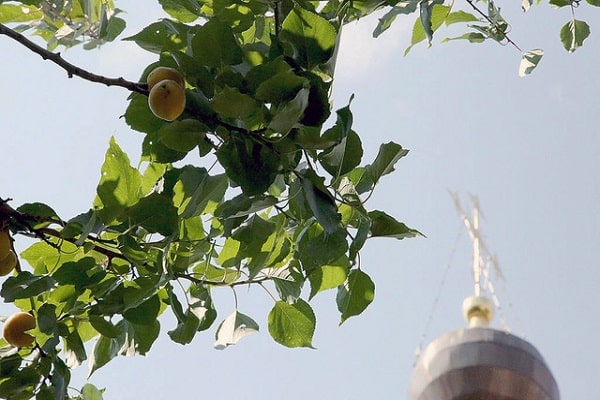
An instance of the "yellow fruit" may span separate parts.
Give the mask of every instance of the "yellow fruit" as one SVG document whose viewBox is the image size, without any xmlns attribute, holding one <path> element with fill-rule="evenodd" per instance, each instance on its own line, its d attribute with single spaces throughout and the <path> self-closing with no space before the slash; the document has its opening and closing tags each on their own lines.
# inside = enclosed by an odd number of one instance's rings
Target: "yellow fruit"
<svg viewBox="0 0 600 400">
<path fill-rule="evenodd" d="M 3 328 L 3 337 L 8 343 L 16 347 L 27 347 L 34 343 L 34 337 L 25 332 L 36 327 L 36 322 L 34 316 L 25 312 L 17 312 L 9 317 L 5 322 Z"/>
<path fill-rule="evenodd" d="M 12 250 L 9 250 L 8 254 L 4 258 L 0 260 L 0 276 L 4 276 L 8 274 L 16 267 L 17 263 L 17 258 L 15 254 Z"/>
<path fill-rule="evenodd" d="M 1 232 L 0 230 L 0 259 L 2 259 L 6 257 L 11 249 L 11 243 L 9 233 L 6 231 L 2 230 Z"/>
<path fill-rule="evenodd" d="M 180 87 L 185 87 L 185 82 L 183 77 L 179 71 L 173 68 L 165 67 L 158 67 L 151 71 L 147 78 L 148 90 L 150 90 L 158 83 L 164 80 L 171 80 L 177 83 Z"/>
<path fill-rule="evenodd" d="M 162 80 L 153 86 L 150 91 L 148 100 L 150 108 L 154 115 L 166 121 L 172 121 L 178 118 L 183 112 L 185 108 L 185 90 L 173 80 Z"/>
</svg>

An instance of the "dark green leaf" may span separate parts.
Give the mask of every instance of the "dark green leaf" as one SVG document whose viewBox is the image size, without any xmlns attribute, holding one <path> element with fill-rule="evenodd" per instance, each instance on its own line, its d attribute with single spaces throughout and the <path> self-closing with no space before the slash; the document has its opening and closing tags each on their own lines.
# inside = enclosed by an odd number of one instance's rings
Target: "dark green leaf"
<svg viewBox="0 0 600 400">
<path fill-rule="evenodd" d="M 227 65 L 234 65 L 243 62 L 242 51 L 229 26 L 215 19 L 212 19 L 197 30 L 195 35 L 192 40 L 192 46 L 194 59 L 203 65 L 211 67 L 221 67 Z"/>
<path fill-rule="evenodd" d="M 266 192 L 275 179 L 279 171 L 280 163 L 276 154 L 265 145 L 257 142 L 249 138 L 242 138 L 232 137 L 220 147 L 216 154 L 218 159 L 225 169 L 229 178 L 241 187 L 244 193 L 249 196 L 257 195 Z"/>
<path fill-rule="evenodd" d="M 221 202 L 225 194 L 228 184 L 227 175 L 221 174 L 212 176 L 208 174 L 207 169 L 189 166 L 184 166 L 179 174 L 179 178 L 174 187 L 173 202 L 178 209 L 178 214 L 185 219 L 201 215 L 211 203 L 217 204 Z"/>
<path fill-rule="evenodd" d="M 12 276 L 5 280 L 0 291 L 0 294 L 6 302 L 13 302 L 17 299 L 22 299 L 35 296 L 50 290 L 55 287 L 56 283 L 50 276 L 42 275 L 35 275 L 27 271 L 21 271 L 17 276 Z"/>
<path fill-rule="evenodd" d="M 306 347 L 313 348 L 312 344 L 312 340 L 316 324 L 316 319 L 313 311 L 309 304 L 300 299 L 293 305 L 283 301 L 277 301 L 274 307 L 270 312 L 268 316 L 268 324 L 269 332 L 275 341 L 287 347 L 293 348 L 296 347 Z"/>
<path fill-rule="evenodd" d="M 284 103 L 278 108 L 277 112 L 267 127 L 282 135 L 287 135 L 293 127 L 295 127 L 302 118 L 308 105 L 310 92 L 309 88 L 304 88 L 299 90 L 295 97 L 288 102 Z"/>
<path fill-rule="evenodd" d="M 118 355 L 124 341 L 122 336 L 115 338 L 109 338 L 101 335 L 96 342 L 91 356 L 89 360 L 89 372 L 88 377 L 92 375 L 97 370 L 109 362 Z"/>
<path fill-rule="evenodd" d="M 178 226 L 177 210 L 171 199 L 166 196 L 162 193 L 153 193 L 143 198 L 136 204 L 127 210 L 127 215 L 130 219 L 131 225 L 139 225 L 145 228 L 148 232 L 155 233 L 157 232 L 165 236 L 168 236 L 177 230 Z"/>
<path fill-rule="evenodd" d="M 368 214 L 371 219 L 371 236 L 376 237 L 390 237 L 398 239 L 411 238 L 421 234 L 416 230 L 409 228 L 403 223 L 399 222 L 394 218 L 382 211 L 375 210 L 370 212 Z"/>
<path fill-rule="evenodd" d="M 389 11 L 380 18 L 378 24 L 373 33 L 373 37 L 377 37 L 380 35 L 390 27 L 398 15 L 405 14 L 410 14 L 416 11 L 417 5 L 420 3 L 417 1 L 410 1 L 406 2 L 400 2 L 396 5 Z"/>
<path fill-rule="evenodd" d="M 128 309 L 123 315 L 125 319 L 134 324 L 141 325 L 153 325 L 156 321 L 158 317 L 160 309 L 160 300 L 158 295 L 154 295 L 136 307 Z"/>
<path fill-rule="evenodd" d="M 340 143 L 330 149 L 319 154 L 319 160 L 326 171 L 332 175 L 334 180 L 350 171 L 360 164 L 363 153 L 362 144 L 359 135 L 351 129 L 350 132 L 344 137 Z"/>
<path fill-rule="evenodd" d="M 366 168 L 372 181 L 376 184 L 381 177 L 394 171 L 394 166 L 397 161 L 408 154 L 409 150 L 403 149 L 400 145 L 393 142 L 389 142 L 381 145 L 377 156 L 373 163 Z"/>
<path fill-rule="evenodd" d="M 337 230 L 330 234 L 324 231 L 317 225 L 313 223 L 310 227 L 304 230 L 298 244 L 298 257 L 301 262 L 304 269 L 310 274 L 314 268 L 318 268 L 324 265 L 330 265 L 340 258 L 346 251 L 348 247 L 345 230 Z"/>
<path fill-rule="evenodd" d="M 69 335 L 65 337 L 65 347 L 66 359 L 67 365 L 71 368 L 78 366 L 87 359 L 87 354 L 84 345 L 80 336 L 77 330 L 72 331 Z"/>
<path fill-rule="evenodd" d="M 190 343 L 198 330 L 200 325 L 200 321 L 198 317 L 193 312 L 188 309 L 184 316 L 183 320 L 179 322 L 176 328 L 168 332 L 169 337 L 175 342 L 184 345 Z"/>
<path fill-rule="evenodd" d="M 177 120 L 163 126 L 157 131 L 157 139 L 170 149 L 181 152 L 188 152 L 195 148 L 198 145 L 202 143 L 209 128 L 201 122 L 195 119 L 186 119 L 182 120 Z"/>
<path fill-rule="evenodd" d="M 94 329 L 104 336 L 108 338 L 116 338 L 122 333 L 120 329 L 116 327 L 113 323 L 107 320 L 102 316 L 93 314 L 89 316 L 89 321 Z"/>
<path fill-rule="evenodd" d="M 339 229 L 341 217 L 339 214 L 333 197 L 323 183 L 324 179 L 316 174 L 312 169 L 301 171 L 301 180 L 305 198 L 314 216 L 327 233 L 331 233 L 335 232 Z"/>
<path fill-rule="evenodd" d="M 31 224 L 31 229 L 38 229 L 45 228 L 53 222 L 61 221 L 56 213 L 51 207 L 47 205 L 42 203 L 37 202 L 35 203 L 28 203 L 24 204 L 16 209 L 21 213 L 27 215 L 28 220 L 30 216 L 33 220 L 33 224 Z"/>
<path fill-rule="evenodd" d="M 584 21 L 573 19 L 563 26 L 560 32 L 560 37 L 563 45 L 565 49 L 569 52 L 574 52 L 578 48 L 582 46 L 584 42 L 590 34 L 590 29 L 588 24 Z"/>
<path fill-rule="evenodd" d="M 341 324 L 350 317 L 358 315 L 363 312 L 374 299 L 375 285 L 369 276 L 361 270 L 352 270 L 348 276 L 346 283 L 338 289 L 337 300 L 338 309 L 341 314 Z"/>
</svg>

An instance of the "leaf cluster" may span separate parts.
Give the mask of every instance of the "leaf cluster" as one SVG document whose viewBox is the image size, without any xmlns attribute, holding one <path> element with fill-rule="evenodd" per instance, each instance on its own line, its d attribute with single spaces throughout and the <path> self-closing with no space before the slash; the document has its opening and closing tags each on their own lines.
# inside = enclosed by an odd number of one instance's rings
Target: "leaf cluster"
<svg viewBox="0 0 600 400">
<path fill-rule="evenodd" d="M 368 210 L 366 203 L 381 180 L 409 152 L 394 142 L 382 144 L 375 159 L 365 164 L 360 135 L 354 131 L 350 103 L 332 113 L 330 97 L 342 24 L 380 7 L 364 1 L 351 4 L 285 1 L 273 3 L 256 0 L 242 2 L 160 1 L 168 16 L 128 38 L 158 58 L 140 73 L 140 83 L 157 66 L 175 67 L 186 80 L 186 109 L 181 117 L 170 123 L 153 116 L 143 89 L 132 93 L 124 117 L 129 126 L 143 135 L 140 161 L 136 166 L 113 138 L 109 143 L 91 209 L 70 219 L 61 218 L 48 204 L 30 203 L 13 208 L 9 201 L 0 201 L 0 226 L 7 226 L 13 235 L 36 237 L 37 241 L 21 254 L 23 268 L 3 282 L 0 297 L 36 317 L 35 348 L 15 349 L 1 342 L 2 367 L 11 369 L 0 381 L 0 396 L 11 398 L 69 398 L 70 369 L 86 361 L 91 374 L 118 356 L 146 355 L 162 331 L 161 315 L 169 311 L 177 322 L 166 330 L 174 343 L 189 344 L 199 333 L 214 327 L 216 349 L 224 349 L 261 328 L 259 323 L 241 311 L 234 292 L 238 286 L 260 287 L 274 302 L 265 319 L 272 339 L 287 347 L 312 347 L 317 318 L 308 301 L 323 291 L 334 290 L 341 323 L 363 312 L 374 299 L 375 285 L 360 263 L 360 252 L 367 240 L 378 236 L 403 240 L 420 234 L 382 210 Z M 234 293 L 234 310 L 217 310 L 212 294 L 222 287 Z M 102 392 L 89 384 L 82 389 L 80 398 L 102 398 Z"/>
</svg>

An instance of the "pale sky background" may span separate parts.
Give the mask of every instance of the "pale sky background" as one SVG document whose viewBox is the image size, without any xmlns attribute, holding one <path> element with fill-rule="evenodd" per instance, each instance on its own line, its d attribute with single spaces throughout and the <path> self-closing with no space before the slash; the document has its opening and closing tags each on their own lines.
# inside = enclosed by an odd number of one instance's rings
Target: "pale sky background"
<svg viewBox="0 0 600 400">
<path fill-rule="evenodd" d="M 558 39 L 560 27 L 571 17 L 568 9 L 553 11 L 545 3 L 522 16 L 519 3 L 497 2 L 512 24 L 512 38 L 525 49 L 542 48 L 547 52 L 536 72 L 524 79 L 517 77 L 520 52 L 491 42 L 478 45 L 463 43 L 438 44 L 447 31 L 441 30 L 433 47 L 417 46 L 408 57 L 402 57 L 413 25 L 400 22 L 378 39 L 371 39 L 375 16 L 345 28 L 334 91 L 334 108 L 344 107 L 353 92 L 354 129 L 362 136 L 366 163 L 373 159 L 380 143 L 393 140 L 412 150 L 393 174 L 384 179 L 367 207 L 385 210 L 428 236 L 404 241 L 371 240 L 362 254 L 362 268 L 376 281 L 376 301 L 362 314 L 339 327 L 334 290 L 318 295 L 312 302 L 318 320 L 313 350 L 284 348 L 269 338 L 266 317 L 273 303 L 261 289 L 238 290 L 240 311 L 255 318 L 262 330 L 224 351 L 213 350 L 215 325 L 186 347 L 171 342 L 165 332 L 173 327 L 171 319 L 163 319 L 161 336 L 147 357 L 117 358 L 94 374 L 90 382 L 106 388 L 105 399 L 336 399 L 405 399 L 417 347 L 426 334 L 425 344 L 445 332 L 464 327 L 460 309 L 463 298 L 471 294 L 471 245 L 447 191 L 478 195 L 486 218 L 481 225 L 488 247 L 497 255 L 506 280 L 495 282 L 508 326 L 539 349 L 556 377 L 563 399 L 594 399 L 600 363 L 597 342 L 599 303 L 600 185 L 599 170 L 600 138 L 596 128 L 600 120 L 600 18 L 597 11 L 583 2 L 576 15 L 590 23 L 593 32 L 584 47 L 569 56 Z M 65 72 L 6 37 L 0 36 L 0 139 L 0 198 L 12 197 L 15 205 L 39 200 L 51 205 L 66 219 L 91 206 L 108 142 L 111 134 L 137 163 L 143 135 L 130 130 L 119 117 L 125 111 L 127 91 L 66 77 Z M 131 42 L 117 42 L 90 53 L 77 48 L 62 52 L 67 60 L 99 74 L 135 80 L 155 56 L 137 49 Z M 155 1 L 119 0 L 116 4 L 126 11 L 129 35 L 163 15 Z M 224 290 L 215 295 L 221 320 L 234 309 L 230 292 Z M 450 269 L 429 327 L 425 330 L 445 269 Z M 87 374 L 87 364 L 76 369 L 72 385 L 80 388 Z M 0 314 L 12 314 L 13 306 L 1 304 Z M 27 244 L 21 239 L 16 245 L 23 250 Z"/>
</svg>

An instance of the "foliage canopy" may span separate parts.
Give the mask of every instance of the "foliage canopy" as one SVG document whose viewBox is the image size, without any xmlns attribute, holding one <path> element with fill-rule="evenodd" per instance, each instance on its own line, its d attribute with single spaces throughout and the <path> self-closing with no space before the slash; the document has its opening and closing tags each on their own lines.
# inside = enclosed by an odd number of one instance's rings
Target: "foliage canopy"
<svg viewBox="0 0 600 400">
<path fill-rule="evenodd" d="M 124 117 L 130 128 L 144 134 L 139 166 L 134 166 L 114 138 L 110 141 L 91 209 L 71 218 L 63 218 L 45 203 L 27 203 L 14 208 L 8 199 L 0 200 L 0 230 L 37 239 L 20 257 L 15 273 L 3 281 L 0 296 L 35 317 L 38 326 L 30 332 L 35 338 L 35 346 L 17 349 L 0 339 L 0 397 L 14 399 L 102 399 L 102 391 L 88 383 L 76 395 L 68 391 L 70 369 L 88 360 L 90 375 L 119 355 L 146 355 L 161 332 L 160 315 L 169 311 L 178 322 L 166 332 L 175 343 L 189 344 L 196 334 L 215 326 L 215 348 L 224 349 L 261 328 L 254 319 L 238 310 L 216 310 L 212 300 L 214 290 L 253 285 L 262 286 L 273 299 L 273 307 L 267 317 L 269 333 L 276 342 L 288 347 L 311 347 L 317 321 L 309 300 L 326 290 L 334 290 L 341 323 L 363 312 L 374 299 L 375 284 L 361 267 L 359 254 L 368 239 L 379 237 L 402 239 L 420 234 L 383 210 L 369 210 L 366 203 L 381 180 L 409 152 L 397 143 L 383 143 L 373 160 L 364 161 L 360 135 L 352 129 L 351 101 L 332 115 L 330 97 L 342 25 L 385 8 L 373 36 L 385 32 L 398 15 L 418 13 L 407 52 L 421 41 L 431 42 L 434 32 L 444 25 L 465 24 L 468 32 L 458 38 L 477 43 L 488 39 L 517 45 L 508 37 L 509 26 L 492 0 L 488 0 L 485 12 L 468 0 L 474 14 L 437 0 L 381 1 L 326 1 L 256 0 L 222 1 L 158 0 L 168 16 L 125 39 L 156 55 L 156 62 L 143 69 L 139 82 L 107 78 L 84 71 L 64 61 L 53 49 L 81 44 L 90 50 L 118 38 L 126 25 L 113 1 L 90 0 L 66 1 L 31 0 L 27 1 L 0 1 L 0 31 L 67 70 L 69 74 L 131 90 Z M 158 66 L 174 67 L 186 78 L 186 108 L 178 119 L 170 123 L 156 117 L 148 107 L 147 75 Z M 561 39 L 566 49 L 574 52 L 590 34 L 588 25 L 574 18 L 561 29 Z M 543 56 L 541 49 L 523 53 L 520 74 L 530 73 Z M 18 33 L 30 30 L 48 45 L 44 50 Z M 573 6 L 579 2 L 551 0 L 552 6 Z M 524 0 L 524 10 L 532 4 Z"/>
</svg>

